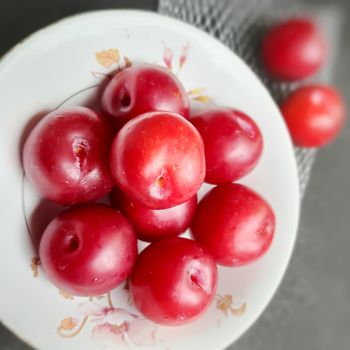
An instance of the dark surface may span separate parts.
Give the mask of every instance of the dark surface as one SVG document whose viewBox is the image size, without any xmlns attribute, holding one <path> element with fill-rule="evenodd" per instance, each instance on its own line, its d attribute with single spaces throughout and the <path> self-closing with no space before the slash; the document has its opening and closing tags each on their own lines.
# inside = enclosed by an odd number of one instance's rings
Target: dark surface
<svg viewBox="0 0 350 350">
<path fill-rule="evenodd" d="M 277 294 L 263 315 L 253 327 L 234 345 L 229 349 L 240 350 L 293 350 L 297 349 L 318 350 L 346 350 L 350 348 L 350 252 L 349 208 L 350 188 L 347 180 L 350 173 L 350 124 L 347 123 L 345 130 L 335 143 L 319 152 L 312 174 L 311 180 L 303 202 L 299 234 L 292 260 L 287 273 Z M 32 32 L 65 16 L 84 11 L 107 8 L 129 8 L 156 9 L 157 0 L 126 0 L 122 1 L 92 0 L 61 0 L 56 2 L 44 0 L 1 1 L 0 22 L 0 56 L 12 46 Z M 337 0 L 343 7 L 343 12 L 345 16 L 344 31 L 335 73 L 335 84 L 343 93 L 349 107 L 350 105 L 350 2 L 346 0 Z M 0 350 L 28 350 L 28 347 L 0 325 Z M 314 4 L 318 1 L 308 1 Z"/>
<path fill-rule="evenodd" d="M 149 10 L 157 10 L 157 0 L 61 0 L 57 1 L 39 0 L 28 1 L 26 0 L 15 1 L 9 0 L 1 0 L 0 19 L 0 56 L 17 43 L 28 35 L 39 29 L 53 22 L 65 17 L 82 12 L 102 9 L 123 8 L 129 8 Z"/>
</svg>

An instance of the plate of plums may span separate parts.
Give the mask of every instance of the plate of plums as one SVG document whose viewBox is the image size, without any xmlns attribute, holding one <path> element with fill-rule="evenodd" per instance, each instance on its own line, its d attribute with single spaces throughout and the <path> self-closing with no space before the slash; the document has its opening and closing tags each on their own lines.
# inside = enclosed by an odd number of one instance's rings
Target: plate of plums
<svg viewBox="0 0 350 350">
<path fill-rule="evenodd" d="M 297 173 L 291 140 L 279 111 L 265 87 L 240 58 L 212 37 L 182 22 L 148 12 L 111 10 L 77 15 L 58 22 L 32 35 L 3 57 L 0 66 L 1 120 L 0 134 L 1 222 L 1 286 L 0 309 L 1 322 L 25 342 L 37 349 L 65 350 L 90 349 L 157 349 L 165 350 L 192 349 L 221 349 L 233 342 L 257 319 L 273 296 L 285 272 L 295 241 L 298 220 L 299 200 Z"/>
</svg>

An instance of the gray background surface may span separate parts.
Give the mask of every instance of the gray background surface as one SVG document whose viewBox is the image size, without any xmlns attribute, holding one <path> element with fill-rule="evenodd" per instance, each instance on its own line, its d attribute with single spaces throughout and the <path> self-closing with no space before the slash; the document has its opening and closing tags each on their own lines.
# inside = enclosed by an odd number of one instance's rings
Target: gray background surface
<svg viewBox="0 0 350 350">
<path fill-rule="evenodd" d="M 250 330 L 229 349 L 235 350 L 293 350 L 297 349 L 318 350 L 328 349 L 345 350 L 350 349 L 350 233 L 348 225 L 350 217 L 350 188 L 348 179 L 350 172 L 350 124 L 347 123 L 344 131 L 335 143 L 320 151 L 314 166 L 310 183 L 303 202 L 299 233 L 291 264 L 275 297 L 262 316 Z M 0 56 L 12 46 L 32 32 L 52 22 L 65 16 L 87 10 L 109 8 L 139 8 L 155 10 L 157 6 L 157 0 L 118 0 L 111 1 L 103 0 L 64 0 L 52 2 L 46 0 L 18 1 L 1 0 L 0 17 Z M 350 2 L 346 0 L 338 0 L 331 3 L 342 6 L 342 11 L 345 16 L 344 29 L 333 83 L 341 90 L 350 110 Z M 31 349 L 0 325 L 0 350 L 27 350 Z M 307 1 L 316 4 L 322 1 Z"/>
</svg>

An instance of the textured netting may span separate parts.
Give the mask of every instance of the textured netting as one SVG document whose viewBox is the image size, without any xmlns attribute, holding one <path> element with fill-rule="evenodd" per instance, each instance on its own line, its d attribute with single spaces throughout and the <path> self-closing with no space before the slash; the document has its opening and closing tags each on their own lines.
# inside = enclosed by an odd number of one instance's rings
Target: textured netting
<svg viewBox="0 0 350 350">
<path fill-rule="evenodd" d="M 284 7 L 281 1 L 277 2 L 272 0 L 161 0 L 159 2 L 159 12 L 182 20 L 191 24 L 207 32 L 221 41 L 241 57 L 252 69 L 269 89 L 277 104 L 292 90 L 304 82 L 288 83 L 274 80 L 268 76 L 261 65 L 259 58 L 259 50 L 261 39 L 264 34 L 266 28 L 279 19 L 296 14 L 301 10 L 303 14 L 306 9 L 300 10 L 295 2 L 293 6 Z M 302 197 L 309 181 L 310 174 L 316 153 L 316 149 L 306 149 L 295 147 L 295 154 L 298 166 L 300 189 L 301 198 Z M 325 67 L 319 75 L 313 78 L 314 81 L 327 81 L 329 74 L 329 67 Z M 316 18 L 322 22 L 322 13 Z"/>
</svg>

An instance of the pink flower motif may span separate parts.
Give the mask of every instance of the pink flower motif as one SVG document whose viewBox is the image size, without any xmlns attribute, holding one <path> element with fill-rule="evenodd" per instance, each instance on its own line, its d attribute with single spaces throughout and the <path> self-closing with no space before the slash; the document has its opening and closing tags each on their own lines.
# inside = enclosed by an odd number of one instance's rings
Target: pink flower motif
<svg viewBox="0 0 350 350">
<path fill-rule="evenodd" d="M 168 69 L 172 70 L 172 66 L 173 54 L 172 50 L 163 43 L 164 47 L 163 56 L 163 60 Z"/>
<path fill-rule="evenodd" d="M 179 69 L 183 69 L 182 68 L 186 62 L 188 55 L 190 46 L 188 42 L 183 46 L 182 51 L 180 55 L 179 62 Z"/>
<path fill-rule="evenodd" d="M 104 311 L 103 315 L 100 315 L 104 317 L 103 318 L 102 322 L 106 322 L 111 324 L 115 324 L 119 325 L 126 322 L 127 323 L 133 322 L 135 318 L 139 317 L 138 316 L 122 308 L 106 308 Z M 100 318 L 96 318 L 95 320 L 99 323 L 101 322 Z"/>
<path fill-rule="evenodd" d="M 151 345 L 155 343 L 155 341 L 156 325 L 150 321 L 140 317 L 139 317 L 135 319 L 129 325 L 128 331 L 128 335 L 131 342 L 136 345 Z"/>
<path fill-rule="evenodd" d="M 127 325 L 124 323 L 118 326 L 108 323 L 104 323 L 94 327 L 92 331 L 92 336 L 93 340 L 107 347 L 107 346 L 118 345 L 122 345 L 127 346 L 127 343 L 125 337 L 127 330 Z"/>
<path fill-rule="evenodd" d="M 79 311 L 85 316 L 92 316 L 91 322 L 95 324 L 92 330 L 92 336 L 94 340 L 106 346 L 113 344 L 122 344 L 126 346 L 130 343 L 136 345 L 150 345 L 154 344 L 155 340 L 156 325 L 149 321 L 137 315 L 122 308 L 106 307 L 90 300 L 79 305 Z"/>
</svg>

